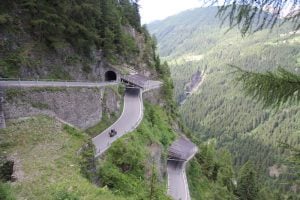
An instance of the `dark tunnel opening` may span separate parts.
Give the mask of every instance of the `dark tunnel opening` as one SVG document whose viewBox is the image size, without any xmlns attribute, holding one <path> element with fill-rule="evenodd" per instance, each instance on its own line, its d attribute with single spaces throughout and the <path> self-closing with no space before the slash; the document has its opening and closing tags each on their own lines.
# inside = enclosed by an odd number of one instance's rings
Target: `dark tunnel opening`
<svg viewBox="0 0 300 200">
<path fill-rule="evenodd" d="M 105 81 L 116 81 L 117 79 L 117 74 L 113 71 L 107 71 L 105 74 Z"/>
</svg>

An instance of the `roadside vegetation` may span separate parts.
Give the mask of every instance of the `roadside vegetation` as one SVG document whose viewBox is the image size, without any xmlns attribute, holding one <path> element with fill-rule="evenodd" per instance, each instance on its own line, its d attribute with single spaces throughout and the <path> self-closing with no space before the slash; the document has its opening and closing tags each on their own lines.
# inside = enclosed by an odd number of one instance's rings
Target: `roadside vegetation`
<svg viewBox="0 0 300 200">
<path fill-rule="evenodd" d="M 118 112 L 108 112 L 109 108 L 104 107 L 102 111 L 102 117 L 100 122 L 93 126 L 85 130 L 90 136 L 90 137 L 94 137 L 102 132 L 116 121 L 121 115 L 123 110 L 124 102 L 123 98 L 125 93 L 125 88 L 123 85 L 120 85 L 116 86 L 111 86 L 107 87 L 104 89 L 104 93 L 102 101 L 103 102 L 102 105 L 105 105 L 104 101 L 109 101 L 108 97 L 107 96 L 107 90 L 112 90 L 114 94 L 118 96 L 117 99 L 120 99 L 121 103 L 120 102 L 120 107 L 118 110 Z"/>
<path fill-rule="evenodd" d="M 145 113 L 143 121 L 137 129 L 121 138 L 112 145 L 100 162 L 100 167 L 98 171 L 100 179 L 101 185 L 110 188 L 116 195 L 131 197 L 135 199 L 150 199 L 150 195 L 154 199 L 160 200 L 165 199 L 169 199 L 166 194 L 166 172 L 161 170 L 165 169 L 167 154 L 167 148 L 174 140 L 176 136 L 170 125 L 170 119 L 164 110 L 158 106 L 147 103 L 145 105 Z M 159 168 L 156 166 L 162 166 Z M 156 151 L 160 153 L 155 153 Z"/>
<path fill-rule="evenodd" d="M 0 131 L 0 149 L 1 155 L 13 160 L 17 166 L 18 172 L 17 182 L 13 183 L 0 183 L 0 193 L 1 199 L 7 200 L 18 199 L 30 199 L 34 200 L 43 199 L 56 200 L 65 199 L 91 199 L 89 200 L 100 199 L 114 200 L 121 199 L 128 199 L 113 195 L 108 189 L 100 188 L 93 184 L 81 174 L 81 166 L 83 162 L 82 157 L 79 152 L 80 148 L 88 142 L 89 138 L 85 133 L 61 123 L 49 117 L 40 116 L 27 119 L 8 122 L 8 128 Z"/>
<path fill-rule="evenodd" d="M 299 34 L 290 34 L 291 26 L 287 23 L 278 27 L 274 27 L 272 31 L 264 30 L 247 36 L 243 38 L 238 30 L 233 29 L 225 33 L 228 27 L 226 23 L 220 29 L 220 20 L 214 17 L 219 8 L 211 7 L 209 8 L 200 8 L 193 11 L 188 11 L 158 23 L 148 26 L 152 33 L 157 35 L 159 50 L 164 60 L 169 61 L 172 77 L 174 81 L 176 102 L 180 102 L 186 97 L 184 87 L 189 82 L 192 75 L 198 70 L 205 71 L 205 80 L 198 91 L 187 98 L 184 104 L 180 106 L 179 111 L 182 117 L 183 124 L 192 130 L 194 136 L 203 141 L 208 141 L 216 138 L 216 149 L 228 149 L 232 156 L 232 161 L 236 175 L 249 159 L 258 174 L 257 181 L 270 188 L 270 193 L 278 194 L 280 199 L 291 198 L 299 198 L 299 183 L 297 191 L 293 189 L 299 178 L 287 158 L 292 154 L 287 150 L 280 148 L 282 142 L 295 149 L 299 149 L 299 139 L 300 109 L 298 104 L 288 101 L 277 109 L 265 108 L 263 103 L 249 97 L 245 97 L 242 85 L 235 80 L 235 68 L 230 68 L 228 63 L 248 71 L 257 72 L 275 71 L 279 66 L 293 73 L 299 74 L 300 64 L 299 59 L 300 51 Z M 279 174 L 271 174 L 274 168 Z M 270 94 L 266 101 L 274 97 Z M 284 91 L 284 87 L 279 87 Z"/>
<path fill-rule="evenodd" d="M 166 195 L 166 172 L 163 170 L 166 163 L 167 153 L 167 149 L 176 136 L 170 125 L 170 118 L 166 112 L 160 107 L 146 103 L 144 119 L 136 131 L 132 132 L 115 142 L 100 161 L 99 168 L 96 169 L 96 162 L 94 159 L 94 149 L 87 134 L 70 126 L 61 124 L 54 119 L 44 116 L 40 116 L 27 119 L 13 120 L 8 123 L 8 128 L 0 131 L 0 144 L 1 156 L 13 160 L 17 167 L 19 176 L 14 184 L 8 183 L 0 183 L 0 194 L 5 200 L 24 199 L 104 199 L 110 200 L 115 199 L 135 199 L 148 198 L 150 194 L 154 199 L 170 199 Z M 160 155 L 158 157 L 154 152 L 158 151 Z M 100 187 L 94 185 L 98 182 Z"/>
</svg>

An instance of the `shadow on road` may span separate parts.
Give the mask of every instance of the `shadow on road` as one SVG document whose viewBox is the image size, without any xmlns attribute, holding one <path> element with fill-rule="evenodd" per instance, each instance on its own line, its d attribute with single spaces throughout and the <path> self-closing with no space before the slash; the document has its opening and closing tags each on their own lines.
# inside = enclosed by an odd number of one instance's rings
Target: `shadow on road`
<svg viewBox="0 0 300 200">
<path fill-rule="evenodd" d="M 126 94 L 132 96 L 138 96 L 140 93 L 140 89 L 138 88 L 126 88 Z"/>
<path fill-rule="evenodd" d="M 178 170 L 182 170 L 184 166 L 183 167 L 184 162 L 183 161 L 169 160 L 167 162 L 169 168 L 173 170 Z M 180 172 L 182 171 L 178 171 Z"/>
</svg>

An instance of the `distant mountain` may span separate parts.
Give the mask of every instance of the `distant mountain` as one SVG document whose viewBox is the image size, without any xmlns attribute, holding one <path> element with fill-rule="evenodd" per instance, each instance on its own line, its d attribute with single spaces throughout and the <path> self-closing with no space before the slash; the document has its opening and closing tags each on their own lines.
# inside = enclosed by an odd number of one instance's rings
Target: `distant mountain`
<svg viewBox="0 0 300 200">
<path fill-rule="evenodd" d="M 195 48 L 190 49 L 186 51 L 186 48 L 191 47 L 195 47 L 196 43 L 203 45 L 209 41 L 213 39 L 215 43 L 218 38 L 213 35 L 208 35 L 200 33 L 219 33 L 221 24 L 219 19 L 214 17 L 217 13 L 217 7 L 211 7 L 209 8 L 200 8 L 189 11 L 187 11 L 175 16 L 167 18 L 166 20 L 160 21 L 147 25 L 151 33 L 155 35 L 159 42 L 158 44 L 161 56 L 174 56 L 189 52 L 194 52 Z M 211 48 L 214 44 L 212 40 L 207 48 Z M 193 41 L 195 35 L 200 41 Z M 185 47 L 184 50 L 180 51 L 181 47 Z M 204 41 L 205 43 L 199 43 Z"/>
<path fill-rule="evenodd" d="M 279 190 L 290 191 L 290 187 L 275 183 L 282 183 L 284 179 L 289 179 L 288 173 L 293 169 L 283 170 L 277 170 L 280 175 L 273 177 L 275 168 L 285 168 L 287 153 L 278 147 L 278 141 L 284 141 L 296 147 L 300 145 L 300 108 L 296 105 L 285 105 L 277 111 L 262 108 L 262 105 L 245 96 L 239 84 L 234 81 L 233 69 L 227 65 L 232 64 L 248 70 L 259 71 L 273 70 L 280 66 L 296 73 L 300 71 L 300 34 L 289 34 L 290 29 L 288 24 L 269 30 L 264 30 L 242 38 L 237 29 L 229 30 L 226 23 L 221 27 L 222 21 L 216 17 L 218 7 L 213 7 L 199 8 L 170 17 L 162 21 L 156 22 L 148 25 L 149 31 L 157 37 L 160 54 L 169 63 L 175 87 L 175 97 L 178 103 L 186 98 L 185 87 L 189 82 L 198 69 L 206 76 L 197 91 L 187 98 L 180 108 L 180 112 L 184 122 L 197 136 L 203 140 L 217 139 L 218 147 L 230 150 L 234 159 L 234 164 L 238 168 L 249 160 L 254 161 L 257 169 L 261 174 L 261 180 Z"/>
</svg>

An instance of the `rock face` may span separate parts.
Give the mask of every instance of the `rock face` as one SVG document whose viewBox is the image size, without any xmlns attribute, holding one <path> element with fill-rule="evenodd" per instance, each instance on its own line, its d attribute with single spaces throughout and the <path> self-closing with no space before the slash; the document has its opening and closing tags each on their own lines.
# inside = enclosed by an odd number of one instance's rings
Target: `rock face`
<svg viewBox="0 0 300 200">
<path fill-rule="evenodd" d="M 80 88 L 70 88 L 66 89 L 56 88 L 48 88 L 42 89 L 38 88 L 28 89 L 12 89 L 14 88 L 5 90 L 5 92 L 3 108 L 6 119 L 10 119 L 24 117 L 28 117 L 42 114 L 55 117 L 63 121 L 80 128 L 85 129 L 94 125 L 101 121 L 104 108 L 107 113 L 111 113 L 119 112 L 121 101 L 121 97 L 111 88 L 92 89 Z"/>
<path fill-rule="evenodd" d="M 200 70 L 196 70 L 198 71 L 194 73 L 191 78 L 190 82 L 188 82 L 185 86 L 185 90 L 187 94 L 188 92 L 188 94 L 192 92 L 194 88 L 196 88 L 198 84 L 202 81 L 202 74 Z"/>
<path fill-rule="evenodd" d="M 186 98 L 192 94 L 196 91 L 197 91 L 199 87 L 203 81 L 204 77 L 203 73 L 198 69 L 195 73 L 191 76 L 190 81 L 188 81 L 185 85 L 184 93 L 180 96 L 180 98 L 179 103 L 182 104 L 185 102 Z"/>
<path fill-rule="evenodd" d="M 162 106 L 166 103 L 165 102 L 163 98 L 158 98 L 162 96 L 161 91 L 162 93 L 162 89 L 160 88 L 157 89 L 148 91 L 144 93 L 143 94 L 143 100 L 149 101 L 152 104 L 154 104 Z"/>
</svg>

